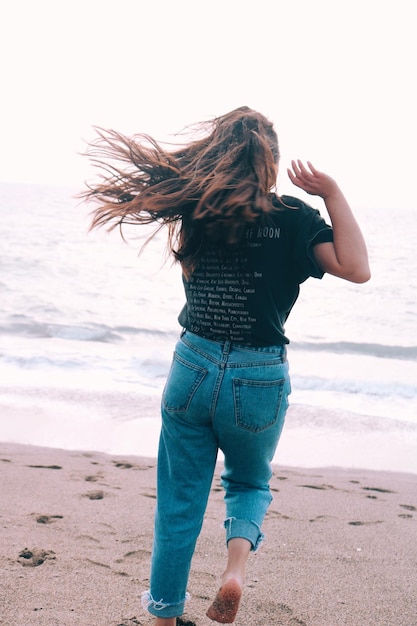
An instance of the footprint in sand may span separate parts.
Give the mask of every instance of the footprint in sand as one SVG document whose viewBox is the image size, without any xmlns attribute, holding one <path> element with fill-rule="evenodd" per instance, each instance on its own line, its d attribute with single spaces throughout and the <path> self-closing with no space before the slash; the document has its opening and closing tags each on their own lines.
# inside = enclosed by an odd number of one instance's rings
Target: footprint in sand
<svg viewBox="0 0 417 626">
<path fill-rule="evenodd" d="M 269 509 L 266 516 L 266 519 L 276 518 L 286 520 L 291 519 L 290 517 L 275 510 Z"/>
<path fill-rule="evenodd" d="M 112 462 L 116 468 L 121 469 L 128 469 L 145 470 L 149 469 L 153 467 L 152 465 L 141 465 L 133 464 L 129 462 L 117 461 L 112 461 Z"/>
<path fill-rule="evenodd" d="M 357 526 L 361 526 L 379 524 L 384 522 L 381 520 L 377 520 L 375 521 L 364 522 L 362 521 L 353 521 L 347 523 L 350 525 Z"/>
<path fill-rule="evenodd" d="M 399 506 L 404 509 L 410 511 L 417 511 L 417 507 L 416 507 L 412 505 L 400 504 Z"/>
<path fill-rule="evenodd" d="M 404 509 L 408 511 L 417 511 L 417 507 L 416 507 L 412 505 L 400 504 L 399 506 Z M 413 518 L 413 515 L 410 513 L 402 513 L 404 514 L 400 514 L 397 516 L 403 519 L 409 519 Z"/>
<path fill-rule="evenodd" d="M 84 479 L 85 481 L 90 482 L 96 482 L 101 479 L 102 479 L 102 476 L 94 475 L 87 475 Z"/>
<path fill-rule="evenodd" d="M 53 551 L 49 551 L 35 548 L 31 550 L 26 548 L 20 552 L 18 561 L 24 566 L 36 567 L 41 565 L 47 560 L 55 560 L 55 554 Z"/>
<path fill-rule="evenodd" d="M 318 485 L 304 484 L 298 486 L 311 489 L 322 490 L 332 490 L 337 489 L 331 485 L 324 484 Z"/>
<path fill-rule="evenodd" d="M 324 515 L 319 515 L 314 518 L 311 518 L 307 521 L 311 522 L 322 521 L 327 521 L 328 519 L 332 519 L 328 516 Z"/>
<path fill-rule="evenodd" d="M 379 492 L 380 493 L 396 493 L 390 490 L 376 487 L 375 487 L 362 487 L 363 490 Z"/>
<path fill-rule="evenodd" d="M 271 607 L 275 616 L 277 621 L 274 623 L 281 624 L 285 624 L 289 626 L 307 626 L 306 622 L 294 616 L 293 611 L 290 607 L 284 604 L 278 604 Z"/>
<path fill-rule="evenodd" d="M 144 559 L 148 559 L 150 554 L 150 550 L 136 550 L 134 551 L 130 551 L 125 554 L 124 555 L 124 559 L 132 559 L 140 561 Z M 120 559 L 116 562 L 122 562 L 123 559 Z"/>
<path fill-rule="evenodd" d="M 151 498 L 152 499 L 156 499 L 156 493 L 148 493 L 143 492 L 143 493 L 139 494 L 145 497 Z"/>
<path fill-rule="evenodd" d="M 63 515 L 41 515 L 36 518 L 36 522 L 42 524 L 49 524 L 53 522 L 57 519 L 63 519 Z"/>
<path fill-rule="evenodd" d="M 116 468 L 123 469 L 130 469 L 134 467 L 136 467 L 132 464 L 127 462 L 119 462 L 113 461 L 113 465 L 114 464 Z"/>
<path fill-rule="evenodd" d="M 100 490 L 95 490 L 97 491 L 92 491 L 85 494 L 84 493 L 84 497 L 86 497 L 91 500 L 102 500 L 104 497 L 104 492 Z"/>
<path fill-rule="evenodd" d="M 56 465 L 48 465 L 50 466 L 44 465 L 28 465 L 25 467 L 40 469 L 45 469 L 58 470 L 62 469 L 62 466 Z"/>
</svg>

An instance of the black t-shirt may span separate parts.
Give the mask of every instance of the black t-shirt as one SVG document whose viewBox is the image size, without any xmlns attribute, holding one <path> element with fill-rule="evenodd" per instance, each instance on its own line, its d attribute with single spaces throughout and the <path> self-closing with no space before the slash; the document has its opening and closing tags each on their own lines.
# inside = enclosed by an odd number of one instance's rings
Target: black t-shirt
<svg viewBox="0 0 417 626">
<path fill-rule="evenodd" d="M 221 249 L 215 246 L 207 246 L 197 266 L 189 280 L 183 279 L 187 302 L 177 319 L 185 329 L 204 337 L 216 340 L 229 339 L 239 344 L 256 346 L 279 345 L 290 342 L 284 333 L 284 324 L 299 294 L 299 285 L 309 277 L 322 278 L 323 272 L 314 261 L 313 245 L 333 240 L 333 231 L 321 217 L 319 212 L 300 200 L 288 196 L 274 197 L 275 210 L 246 227 L 241 242 Z"/>
</svg>

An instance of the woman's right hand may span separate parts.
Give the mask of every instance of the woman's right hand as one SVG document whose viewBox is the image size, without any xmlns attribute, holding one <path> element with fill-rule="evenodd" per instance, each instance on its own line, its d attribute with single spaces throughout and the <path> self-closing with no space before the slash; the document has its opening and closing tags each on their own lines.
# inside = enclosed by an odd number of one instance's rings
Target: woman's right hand
<svg viewBox="0 0 417 626">
<path fill-rule="evenodd" d="M 370 272 L 366 245 L 361 231 L 355 219 L 347 201 L 334 179 L 327 175 L 315 169 L 310 162 L 307 162 L 308 170 L 299 159 L 298 161 L 292 161 L 292 170 L 288 169 L 288 174 L 293 184 L 310 194 L 322 197 L 325 203 L 333 228 L 333 241 L 314 245 L 314 255 L 317 263 L 322 270 L 331 274 L 350 281 L 359 283 L 366 282 L 370 277 Z"/>
<path fill-rule="evenodd" d="M 309 194 L 319 196 L 325 199 L 334 194 L 340 193 L 340 190 L 335 180 L 326 174 L 315 169 L 309 161 L 307 162 L 308 168 L 299 160 L 292 160 L 291 163 L 292 169 L 287 169 L 288 175 L 292 183 Z"/>
</svg>

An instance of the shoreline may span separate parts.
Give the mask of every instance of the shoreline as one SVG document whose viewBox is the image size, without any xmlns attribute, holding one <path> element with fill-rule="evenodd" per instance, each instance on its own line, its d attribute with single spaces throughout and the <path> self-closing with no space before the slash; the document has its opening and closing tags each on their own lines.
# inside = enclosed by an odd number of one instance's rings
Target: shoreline
<svg viewBox="0 0 417 626">
<path fill-rule="evenodd" d="M 155 493 L 155 459 L 143 456 L 106 454 L 101 452 L 58 449 L 0 442 L 0 476 L 2 495 L 0 550 L 3 567 L 0 587 L 4 601 L 0 619 L 9 626 L 21 626 L 24 622 L 34 626 L 151 626 L 154 620 L 140 607 L 140 594 L 148 585 Z M 264 523 L 265 544 L 249 561 L 241 608 L 234 624 L 241 626 L 281 624 L 285 626 L 355 626 L 362 624 L 414 626 L 417 612 L 417 584 L 415 574 L 417 559 L 417 482 L 414 474 L 358 469 L 288 467 L 275 464 L 271 487 L 274 499 Z M 191 599 L 186 608 L 185 618 L 200 626 L 214 625 L 204 614 L 216 591 L 224 563 L 223 496 L 219 484 L 220 463 L 216 470 L 206 516 L 193 561 L 189 588 Z"/>
<path fill-rule="evenodd" d="M 160 395 L 116 393 L 100 394 L 95 391 L 83 394 L 71 389 L 68 394 L 59 390 L 55 396 L 36 391 L 32 394 L 0 395 L 0 441 L 20 444 L 79 451 L 90 450 L 110 454 L 157 458 L 160 424 L 159 411 Z M 273 462 L 279 465 L 298 468 L 338 467 L 342 469 L 363 469 L 417 474 L 417 424 L 312 405 L 294 403 L 289 406 L 283 431 Z M 123 409 L 119 415 L 120 405 Z M 219 453 L 220 462 L 223 456 Z"/>
</svg>

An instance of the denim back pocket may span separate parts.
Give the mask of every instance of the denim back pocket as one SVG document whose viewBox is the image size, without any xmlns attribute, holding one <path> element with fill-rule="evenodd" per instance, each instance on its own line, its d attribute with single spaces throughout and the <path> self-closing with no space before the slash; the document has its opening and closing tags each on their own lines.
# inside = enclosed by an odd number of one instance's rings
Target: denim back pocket
<svg viewBox="0 0 417 626">
<path fill-rule="evenodd" d="M 233 387 L 236 423 L 241 428 L 254 432 L 259 432 L 267 429 L 276 423 L 278 419 L 285 385 L 285 378 L 274 380 L 265 381 L 257 380 L 249 380 L 233 378 Z"/>
<path fill-rule="evenodd" d="M 173 361 L 163 393 L 162 398 L 163 405 L 168 411 L 183 412 L 187 410 L 196 391 L 206 375 L 207 370 L 190 362 L 185 360 L 176 353 L 174 353 Z"/>
</svg>

